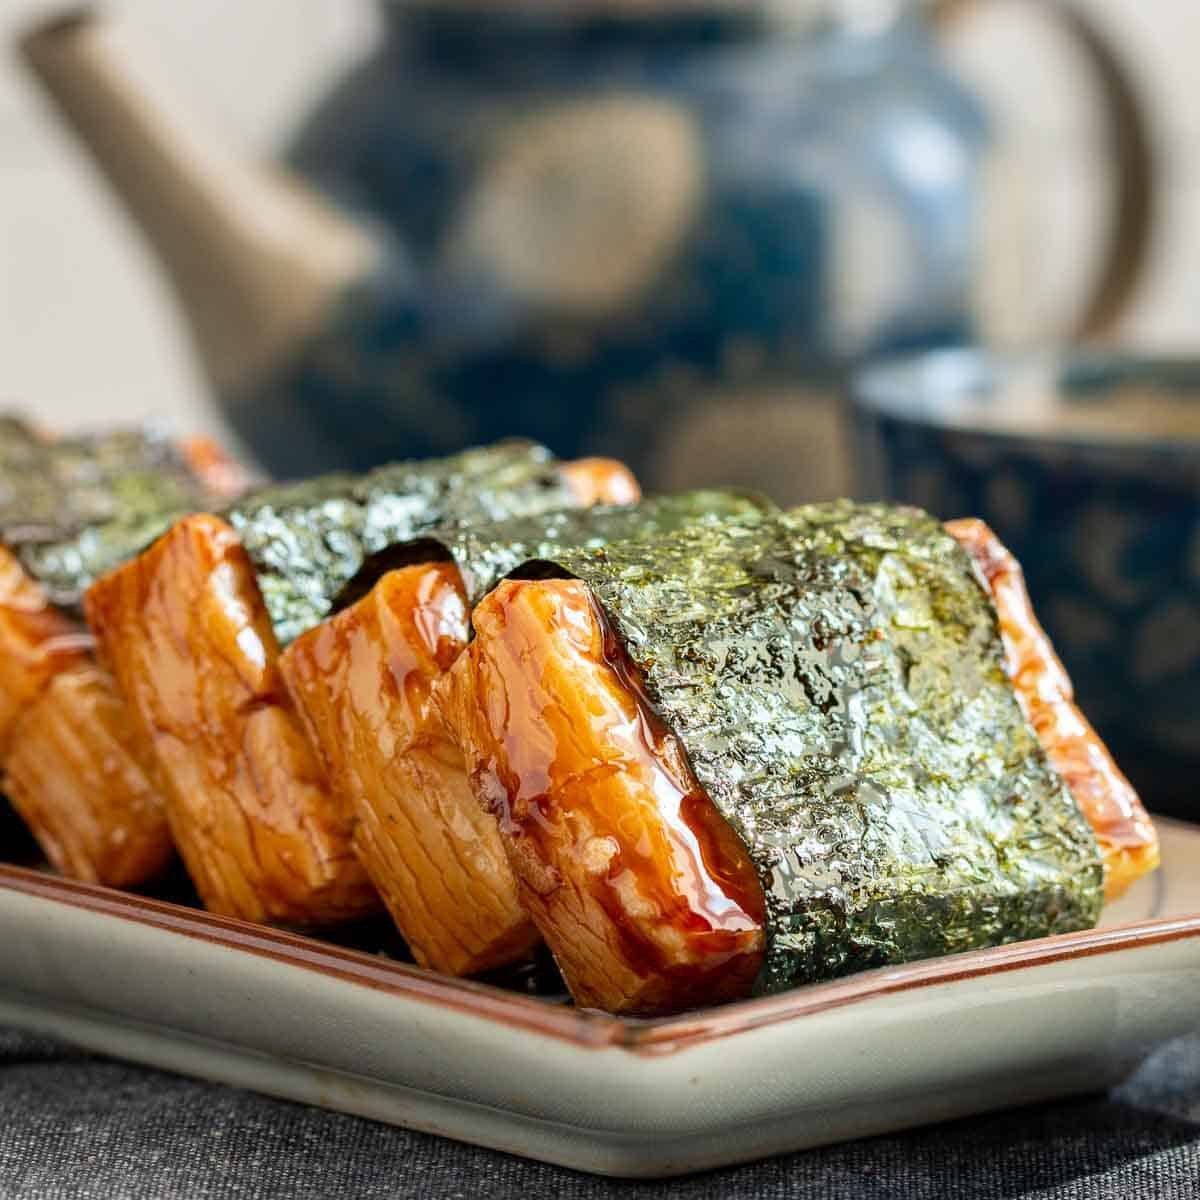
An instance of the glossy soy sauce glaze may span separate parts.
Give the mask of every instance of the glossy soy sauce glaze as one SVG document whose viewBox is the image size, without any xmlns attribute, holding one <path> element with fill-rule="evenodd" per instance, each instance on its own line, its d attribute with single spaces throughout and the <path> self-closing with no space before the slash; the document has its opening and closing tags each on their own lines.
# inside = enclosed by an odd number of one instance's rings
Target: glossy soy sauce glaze
<svg viewBox="0 0 1200 1200">
<path fill-rule="evenodd" d="M 667 796 L 656 790 L 660 813 L 676 845 L 686 847 L 692 871 L 683 881 L 696 926 L 741 932 L 751 927 L 762 928 L 765 917 L 765 900 L 747 851 L 694 776 L 682 745 L 656 712 L 646 693 L 644 678 L 600 604 L 591 596 L 592 617 L 602 633 L 602 660 L 628 694 L 637 716 L 632 726 L 644 763 L 658 765 L 675 786 Z"/>
<path fill-rule="evenodd" d="M 746 851 L 700 789 L 679 747 L 648 709 L 625 659 L 584 584 L 573 579 L 504 582 L 474 610 L 475 640 L 447 677 L 448 708 L 479 794 L 498 818 L 526 906 L 551 948 L 578 1003 L 623 1012 L 669 1011 L 747 995 L 762 962 L 763 897 Z"/>
<path fill-rule="evenodd" d="M 331 924 L 373 911 L 379 903 L 351 850 L 349 816 L 330 797 L 327 782 L 282 684 L 278 669 L 278 647 L 251 562 L 229 524 L 203 513 L 179 522 L 144 554 L 98 581 L 85 596 L 88 621 L 130 711 L 142 744 L 152 746 L 172 839 L 210 910 L 252 921 Z"/>
<path fill-rule="evenodd" d="M 1089 926 L 1096 921 L 1102 897 L 1100 856 L 1092 832 L 1020 710 L 1007 672 L 994 608 L 976 580 L 968 556 L 934 519 L 918 510 L 843 502 L 810 506 L 752 524 L 694 526 L 658 543 L 623 542 L 557 556 L 559 566 L 589 583 L 643 676 L 648 697 L 685 749 L 697 778 L 750 851 L 767 900 L 769 953 L 759 986 L 769 991 L 878 966 Z"/>
<path fill-rule="evenodd" d="M 426 563 L 390 571 L 361 600 L 297 639 L 280 658 L 281 673 L 312 742 L 325 766 L 334 796 L 354 817 L 353 848 L 420 965 L 454 975 L 472 975 L 526 958 L 538 935 L 522 909 L 499 831 L 472 794 L 461 755 L 431 700 L 431 688 L 467 645 L 468 615 L 458 570 L 452 563 Z"/>
</svg>

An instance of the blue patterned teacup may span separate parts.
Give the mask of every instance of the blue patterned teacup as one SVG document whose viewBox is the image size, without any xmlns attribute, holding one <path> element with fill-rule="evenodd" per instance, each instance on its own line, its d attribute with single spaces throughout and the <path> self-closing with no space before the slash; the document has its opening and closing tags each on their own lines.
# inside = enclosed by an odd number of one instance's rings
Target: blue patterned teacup
<svg viewBox="0 0 1200 1200">
<path fill-rule="evenodd" d="M 1057 358 L 1002 358 L 973 350 L 956 350 L 883 361 L 861 371 L 851 384 L 863 492 L 913 502 L 943 516 L 978 515 L 990 524 L 1021 560 L 1040 616 L 1072 676 L 1082 705 L 1151 807 L 1185 816 L 1200 814 L 1197 774 L 1200 769 L 1200 361 L 1072 354 Z"/>
</svg>

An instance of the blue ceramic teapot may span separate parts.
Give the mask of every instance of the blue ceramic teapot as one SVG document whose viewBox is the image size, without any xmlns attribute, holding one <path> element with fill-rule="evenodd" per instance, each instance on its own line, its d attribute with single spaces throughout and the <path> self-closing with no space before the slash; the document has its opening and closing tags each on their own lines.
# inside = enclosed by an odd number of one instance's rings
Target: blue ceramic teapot
<svg viewBox="0 0 1200 1200">
<path fill-rule="evenodd" d="M 226 415 L 268 469 L 282 476 L 428 454 L 515 433 L 540 439 L 565 455 L 600 453 L 625 457 L 650 487 L 721 478 L 796 499 L 848 490 L 848 462 L 833 375 L 849 361 L 878 350 L 932 346 L 971 338 L 979 221 L 979 170 L 989 137 L 978 103 L 938 62 L 922 6 L 862 0 L 524 0 L 520 3 L 427 0 L 387 5 L 383 45 L 312 114 L 291 150 L 288 173 L 247 164 L 172 116 L 117 49 L 115 31 L 87 11 L 50 23 L 24 40 L 25 54 L 146 230 L 175 282 Z M 1090 325 L 1106 320 L 1132 277 L 1140 198 L 1127 182 L 1115 208 L 1122 250 L 1105 273 Z M 1138 146 L 1128 90 L 1109 88 L 1126 150 Z M 1102 44 L 1079 27 L 1107 76 L 1113 65 Z"/>
</svg>

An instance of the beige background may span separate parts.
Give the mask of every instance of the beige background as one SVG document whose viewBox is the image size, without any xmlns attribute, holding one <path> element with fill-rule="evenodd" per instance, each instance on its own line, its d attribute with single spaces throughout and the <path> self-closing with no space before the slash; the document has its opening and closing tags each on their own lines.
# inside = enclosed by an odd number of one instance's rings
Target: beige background
<svg viewBox="0 0 1200 1200">
<path fill-rule="evenodd" d="M 19 405 L 56 427 L 101 423 L 158 414 L 190 427 L 220 430 L 167 291 L 138 236 L 27 81 L 8 47 L 16 29 L 62 6 L 42 0 L 0 0 L 0 406 Z M 1022 235 L 1006 242 L 1005 261 L 992 267 L 1031 298 L 1016 320 L 1017 329 L 1036 327 L 1062 313 L 1087 285 L 1088 247 L 1103 216 L 1103 144 L 1087 84 L 1074 58 L 1025 2 L 1003 0 L 961 32 L 951 53 L 1005 115 L 1008 151 L 999 192 Z M 196 112 L 252 153 L 270 153 L 327 84 L 373 43 L 378 23 L 373 8 L 359 0 L 111 0 Z M 1143 343 L 1200 348 L 1200 90 L 1194 62 L 1200 42 L 1200 6 L 1193 0 L 1080 0 L 1114 36 L 1137 71 L 1155 119 L 1156 140 L 1165 169 L 1164 201 L 1154 263 L 1122 336 Z"/>
</svg>

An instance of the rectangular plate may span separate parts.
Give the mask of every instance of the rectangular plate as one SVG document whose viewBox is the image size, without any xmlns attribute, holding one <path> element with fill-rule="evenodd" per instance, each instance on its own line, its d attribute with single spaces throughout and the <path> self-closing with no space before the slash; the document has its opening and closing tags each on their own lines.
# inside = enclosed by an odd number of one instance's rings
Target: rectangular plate
<svg viewBox="0 0 1200 1200">
<path fill-rule="evenodd" d="M 1163 1042 L 1196 1027 L 1200 998 L 1200 828 L 1162 820 L 1163 868 L 1106 910 L 1103 928 L 877 971 L 780 995 L 662 1020 L 638 1021 L 579 1011 L 281 932 L 14 867 L 0 867 L 0 1022 L 58 1036 L 99 1052 L 595 1172 L 647 1176 L 676 1174 L 1111 1085 Z"/>
</svg>

